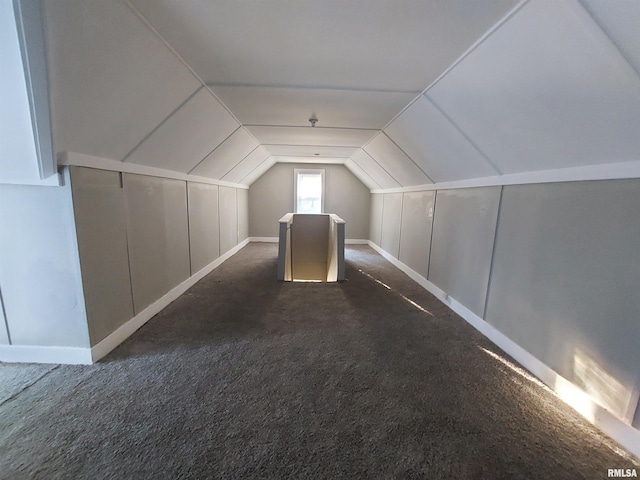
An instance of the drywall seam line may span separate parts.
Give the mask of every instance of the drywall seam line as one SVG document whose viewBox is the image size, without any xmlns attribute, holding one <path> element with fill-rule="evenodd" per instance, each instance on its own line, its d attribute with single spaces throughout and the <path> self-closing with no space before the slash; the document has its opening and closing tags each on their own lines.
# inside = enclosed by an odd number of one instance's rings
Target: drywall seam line
<svg viewBox="0 0 640 480">
<path fill-rule="evenodd" d="M 252 88 L 290 90 L 322 90 L 352 92 L 379 93 L 386 94 L 415 94 L 419 92 L 412 90 L 396 90 L 374 89 L 347 88 L 343 87 L 337 87 L 313 85 L 314 86 L 302 85 L 292 85 L 282 84 L 278 85 L 260 84 L 228 83 L 220 83 L 210 82 L 206 84 L 212 88 L 219 87 L 248 88 Z"/>
<path fill-rule="evenodd" d="M 329 126 L 320 126 L 312 127 L 308 125 L 285 125 L 277 124 L 279 125 L 271 124 L 247 124 L 242 125 L 248 128 L 255 127 L 265 127 L 277 129 L 282 128 L 309 129 L 313 128 L 316 130 L 345 130 L 368 131 L 376 132 L 380 130 L 377 128 L 351 127 Z"/>
<path fill-rule="evenodd" d="M 402 257 L 401 256 L 402 233 L 403 218 L 404 208 L 404 199 L 405 195 L 403 192 L 401 195 L 400 221 L 399 228 L 398 253 L 398 258 Z"/>
<path fill-rule="evenodd" d="M 352 161 L 351 162 L 355 164 L 365 176 L 371 180 L 372 184 L 376 185 L 380 188 L 382 188 L 378 182 L 376 182 L 359 164 L 358 166 L 357 162 L 352 158 L 347 159 Z M 354 176 L 358 177 L 348 166 L 346 161 L 345 160 L 344 166 L 352 172 L 350 173 L 354 174 Z M 372 189 L 369 189 L 370 194 Z"/>
<path fill-rule="evenodd" d="M 346 148 L 357 149 L 361 148 L 361 144 L 353 145 L 337 145 L 315 144 L 308 143 L 300 144 L 278 143 L 265 143 L 257 142 L 266 147 L 269 146 L 274 146 L 278 147 L 282 146 L 289 147 L 309 147 L 332 148 Z M 373 132 L 381 132 L 378 130 L 370 130 Z M 376 136 L 375 133 L 372 138 Z"/>
<path fill-rule="evenodd" d="M 183 65 L 202 85 L 216 100 L 218 100 L 223 107 L 232 118 L 240 125 L 242 125 L 242 123 L 215 93 L 209 86 L 195 71 L 186 61 L 169 43 L 132 3 L 131 0 L 123 0 L 124 2 L 144 24 L 165 46 Z M 259 143 L 257 139 L 249 132 L 250 135 Z"/>
<path fill-rule="evenodd" d="M 2 309 L 3 317 L 7 335 L 8 343 L 10 345 L 12 345 L 11 337 L 9 329 L 8 319 L 7 318 L 7 314 L 2 295 L 2 291 L 0 288 L 0 308 Z"/>
<path fill-rule="evenodd" d="M 398 117 L 418 100 L 423 95 L 441 80 L 463 60 L 505 24 L 509 20 L 519 12 L 530 0 L 520 0 L 522 1 L 511 10 L 490 28 L 459 57 L 442 73 L 433 81 L 409 103 L 388 122 L 381 130 L 385 129 Z M 368 141 L 363 147 L 367 145 L 371 140 Z"/>
<path fill-rule="evenodd" d="M 401 189 L 403 187 L 401 183 L 393 176 L 391 174 L 387 169 L 363 148 L 361 150 L 375 163 L 390 177 Z"/>
<path fill-rule="evenodd" d="M 416 161 L 412 160 L 414 159 L 388 135 L 383 131 L 380 132 L 386 137 L 413 163 L 419 170 L 423 172 L 427 179 L 433 183 L 435 183 L 434 181 L 420 165 L 418 165 Z"/>
<path fill-rule="evenodd" d="M 243 177 L 239 180 L 241 181 L 249 175 L 268 158 L 271 156 L 268 151 L 267 152 L 265 148 L 266 153 L 265 157 L 255 166 Z M 244 161 L 250 155 L 261 147 L 265 147 L 259 143 L 258 146 L 248 155 L 240 162 L 233 167 L 225 176 L 228 175 Z"/>
<path fill-rule="evenodd" d="M 65 213 L 74 233 L 71 239 L 70 245 L 73 250 L 73 257 L 74 261 L 72 267 L 77 279 L 79 279 L 78 290 L 79 297 L 76 306 L 80 308 L 80 312 L 85 323 L 83 326 L 86 330 L 86 339 L 88 344 L 91 345 L 91 333 L 89 323 L 89 314 L 87 308 L 85 292 L 84 275 L 83 277 L 78 231 L 78 224 L 76 220 L 76 210 L 71 168 L 68 166 L 61 170 L 61 176 L 63 179 L 63 185 L 67 185 L 69 194 L 65 198 L 68 208 Z"/>
<path fill-rule="evenodd" d="M 635 72 L 636 76 L 640 79 L 640 71 L 634 65 L 630 58 L 625 54 L 623 50 L 615 39 L 609 34 L 607 30 L 603 25 L 584 3 L 584 0 L 578 0 L 580 5 L 587 13 L 596 25 L 603 33 L 620 55 L 631 68 Z"/>
<path fill-rule="evenodd" d="M 268 150 L 271 146 L 280 147 L 308 147 L 331 148 L 345 148 L 357 150 L 362 147 L 358 146 L 331 145 L 322 144 L 324 145 L 297 144 L 288 144 L 282 143 L 284 144 L 270 143 L 260 143 Z M 282 155 L 277 155 L 280 156 Z"/>
<path fill-rule="evenodd" d="M 258 143 L 254 148 L 239 161 L 236 163 L 227 171 L 219 178 L 222 179 L 227 175 L 239 165 L 250 155 L 261 146 Z"/>
<path fill-rule="evenodd" d="M 501 213 L 503 201 L 504 186 L 501 186 L 496 221 L 496 225 L 494 233 L 493 243 L 491 256 L 490 265 L 489 275 L 487 281 L 487 288 L 484 305 L 482 319 L 486 321 L 487 312 L 492 280 L 494 271 L 495 254 L 497 241 L 497 236 L 500 223 Z"/>
<path fill-rule="evenodd" d="M 429 247 L 428 261 L 427 270 L 427 274 L 426 278 L 428 279 L 430 274 L 430 268 L 431 256 L 433 244 L 433 236 L 436 214 L 436 210 L 438 190 L 435 190 L 433 204 L 433 214 L 431 220 L 430 242 Z"/>
<path fill-rule="evenodd" d="M 190 276 L 194 275 L 193 274 L 192 269 L 192 262 L 191 239 L 190 211 L 189 192 L 189 182 L 185 180 L 185 185 L 186 207 L 187 213 L 186 217 L 187 223 L 188 250 L 189 254 L 189 264 Z"/>
<path fill-rule="evenodd" d="M 382 194 L 382 207 L 380 225 L 380 229 L 379 236 L 380 240 L 380 244 L 381 246 L 383 242 L 383 238 L 382 238 L 384 230 L 385 206 L 386 194 Z"/>
<path fill-rule="evenodd" d="M 132 269 L 130 239 L 129 231 L 130 217 L 126 193 L 126 190 L 124 186 L 124 174 L 120 171 L 122 189 L 123 191 L 123 201 L 125 205 L 125 237 L 127 248 L 127 262 L 128 272 L 130 284 L 130 289 L 132 304 L 133 315 L 135 316 L 138 312 L 136 310 L 136 304 L 135 300 L 132 273 Z"/>
<path fill-rule="evenodd" d="M 303 155 L 283 154 L 272 155 L 279 158 L 282 157 L 301 158 L 322 159 L 339 159 L 344 160 L 349 159 L 352 157 L 344 156 L 336 156 L 330 155 L 332 156 L 312 155 Z M 345 148 L 358 148 L 356 147 L 342 147 Z M 322 163 L 321 161 L 317 163 Z"/>
<path fill-rule="evenodd" d="M 361 150 L 370 158 L 374 161 L 374 163 L 378 164 L 381 169 L 396 183 L 397 183 L 400 188 L 404 187 L 403 186 L 382 164 L 375 159 L 373 155 L 369 154 L 362 146 Z M 380 134 L 384 133 L 381 130 L 378 135 L 374 135 L 376 137 Z"/>
<path fill-rule="evenodd" d="M 218 256 L 220 256 L 221 248 L 221 235 L 222 237 L 221 228 L 221 217 L 220 213 L 221 201 L 220 188 L 219 186 L 216 190 L 217 202 L 217 207 L 218 213 L 217 217 L 218 225 Z"/>
<path fill-rule="evenodd" d="M 173 110 L 158 124 L 147 134 L 122 158 L 121 162 L 126 162 L 129 157 L 147 140 L 161 127 L 176 113 L 202 90 L 202 87 L 197 89 L 182 102 Z"/>
<path fill-rule="evenodd" d="M 193 171 L 212 154 L 232 136 L 239 130 L 244 127 L 240 124 L 237 128 L 232 131 L 229 135 L 212 150 L 207 154 L 190 169 L 187 173 L 188 174 L 192 174 Z"/>
<path fill-rule="evenodd" d="M 495 171 L 499 176 L 503 173 L 495 164 L 476 143 L 466 133 L 436 102 L 436 101 L 425 93 L 425 97 L 449 122 L 467 141 L 487 162 Z"/>
<path fill-rule="evenodd" d="M 239 242 L 239 217 L 238 198 L 237 189 L 234 189 L 235 200 L 236 209 L 235 207 L 236 225 L 236 230 L 235 234 L 236 238 L 236 246 Z"/>
<path fill-rule="evenodd" d="M 260 162 L 249 172 L 240 180 L 240 182 L 244 181 L 249 176 L 260 167 L 267 161 L 273 157 L 269 154 L 267 154 L 267 156 Z"/>
<path fill-rule="evenodd" d="M 19 395 L 26 390 L 37 383 L 39 381 L 62 365 L 59 364 L 48 370 L 29 383 L 26 384 L 16 392 L 0 402 L 0 406 L 1 406 L 17 397 Z"/>
</svg>

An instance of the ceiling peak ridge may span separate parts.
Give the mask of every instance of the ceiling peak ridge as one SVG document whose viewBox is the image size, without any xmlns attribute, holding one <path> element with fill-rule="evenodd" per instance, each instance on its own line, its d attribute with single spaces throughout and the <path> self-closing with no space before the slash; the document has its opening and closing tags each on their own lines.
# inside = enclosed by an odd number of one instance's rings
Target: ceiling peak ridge
<svg viewBox="0 0 640 480">
<path fill-rule="evenodd" d="M 332 126 L 322 126 L 318 124 L 314 127 L 310 125 L 286 125 L 264 124 L 251 124 L 247 123 L 241 125 L 246 128 L 257 127 L 282 128 L 295 128 L 306 129 L 313 128 L 317 130 L 349 130 L 364 131 L 379 132 L 381 129 L 373 128 L 352 127 Z M 319 122 L 318 118 L 315 120 Z"/>
<path fill-rule="evenodd" d="M 205 84 L 210 88 L 214 89 L 218 87 L 225 88 L 246 88 L 263 89 L 286 90 L 319 90 L 339 92 L 353 92 L 372 93 L 395 94 L 414 94 L 418 95 L 421 91 L 413 90 L 376 89 L 339 87 L 322 85 L 309 85 L 269 84 L 256 84 L 234 83 L 219 83 L 209 82 Z"/>
</svg>

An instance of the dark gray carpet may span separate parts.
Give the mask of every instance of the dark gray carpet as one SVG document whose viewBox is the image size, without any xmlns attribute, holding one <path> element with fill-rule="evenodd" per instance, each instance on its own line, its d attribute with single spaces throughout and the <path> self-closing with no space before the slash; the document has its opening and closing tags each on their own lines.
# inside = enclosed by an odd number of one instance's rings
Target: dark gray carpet
<svg viewBox="0 0 640 480">
<path fill-rule="evenodd" d="M 250 244 L 177 300 L 96 366 L 64 366 L 45 372 L 43 377 L 0 405 L 0 479 L 271 478 L 591 479 L 606 479 L 608 468 L 639 468 L 632 460 L 616 452 L 618 445 L 598 432 L 550 392 L 528 380 L 482 349 L 505 355 L 441 303 L 367 247 L 348 248 L 347 282 L 340 284 L 278 283 L 275 279 L 276 245 Z M 9 371 L 18 367 L 0 364 L 0 380 Z M 431 312 L 425 313 L 404 299 L 401 294 Z M 35 367 L 23 365 L 25 376 Z"/>
</svg>

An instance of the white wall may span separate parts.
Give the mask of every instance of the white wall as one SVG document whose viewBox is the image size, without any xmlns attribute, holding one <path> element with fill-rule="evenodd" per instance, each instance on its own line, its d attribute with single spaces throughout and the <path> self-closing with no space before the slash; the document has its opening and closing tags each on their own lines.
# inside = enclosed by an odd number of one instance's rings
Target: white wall
<svg viewBox="0 0 640 480">
<path fill-rule="evenodd" d="M 417 256 L 398 253 L 403 263 L 450 296 L 448 300 L 460 303 L 557 373 L 588 393 L 595 402 L 605 407 L 624 422 L 639 428 L 638 395 L 640 387 L 640 324 L 637 319 L 640 303 L 636 290 L 640 280 L 640 251 L 637 240 L 640 236 L 640 179 L 518 185 L 436 191 L 432 238 L 428 238 L 431 220 L 428 215 L 417 216 L 404 208 L 402 215 L 402 236 L 410 234 L 415 249 L 418 235 L 422 235 L 423 254 Z M 383 198 L 372 203 L 372 223 L 381 223 L 381 233 L 372 232 L 371 240 L 394 257 L 399 224 L 381 205 L 396 205 L 398 195 L 404 195 L 404 202 L 417 193 L 373 194 Z M 430 247 L 428 275 L 424 274 L 423 255 Z"/>
<path fill-rule="evenodd" d="M 369 189 L 345 167 L 340 165 L 278 163 L 252 184 L 249 190 L 249 233 L 251 237 L 278 237 L 278 221 L 285 213 L 294 211 L 294 169 L 325 169 L 325 192 L 324 209 L 326 213 L 335 213 L 346 221 L 346 238 L 351 239 L 367 239 L 369 234 L 369 220 L 370 196 Z"/>
<path fill-rule="evenodd" d="M 236 188 L 188 182 L 179 180 L 78 167 L 70 167 L 83 283 L 87 307 L 87 321 L 93 347 L 170 291 L 210 264 L 238 244 L 238 225 L 247 223 L 246 209 L 238 209 Z M 245 188 L 239 197 L 247 196 Z"/>
<path fill-rule="evenodd" d="M 188 182 L 188 197 L 190 256 L 191 260 L 191 272 L 196 273 L 220 256 L 220 249 L 219 212 L 218 186 L 198 183 Z"/>
<path fill-rule="evenodd" d="M 71 191 L 68 175 L 64 187 L 52 187 L 13 185 L 0 185 L 0 287 L 12 345 L 88 347 L 89 341 L 73 212 Z"/>
<path fill-rule="evenodd" d="M 129 267 L 129 250 L 127 242 L 127 217 L 125 203 L 125 197 L 121 173 L 78 167 L 71 167 L 70 172 L 81 268 L 91 343 L 95 344 L 132 317 L 134 313 L 131 278 Z"/>
</svg>

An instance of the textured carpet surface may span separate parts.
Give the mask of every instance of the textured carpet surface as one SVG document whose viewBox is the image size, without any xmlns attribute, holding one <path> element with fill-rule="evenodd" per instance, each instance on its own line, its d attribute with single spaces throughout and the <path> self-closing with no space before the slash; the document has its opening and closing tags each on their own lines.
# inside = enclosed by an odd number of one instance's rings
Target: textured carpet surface
<svg viewBox="0 0 640 480">
<path fill-rule="evenodd" d="M 276 282 L 276 245 L 250 244 L 179 298 L 96 366 L 64 366 L 0 365 L 0 383 L 11 377 L 13 386 L 0 390 L 6 401 L 0 405 L 0 479 L 257 478 L 604 479 L 609 468 L 639 468 L 636 462 L 542 386 L 523 375 L 507 356 L 446 307 L 368 247 L 347 248 L 347 281 L 339 284 L 283 283 Z"/>
</svg>

